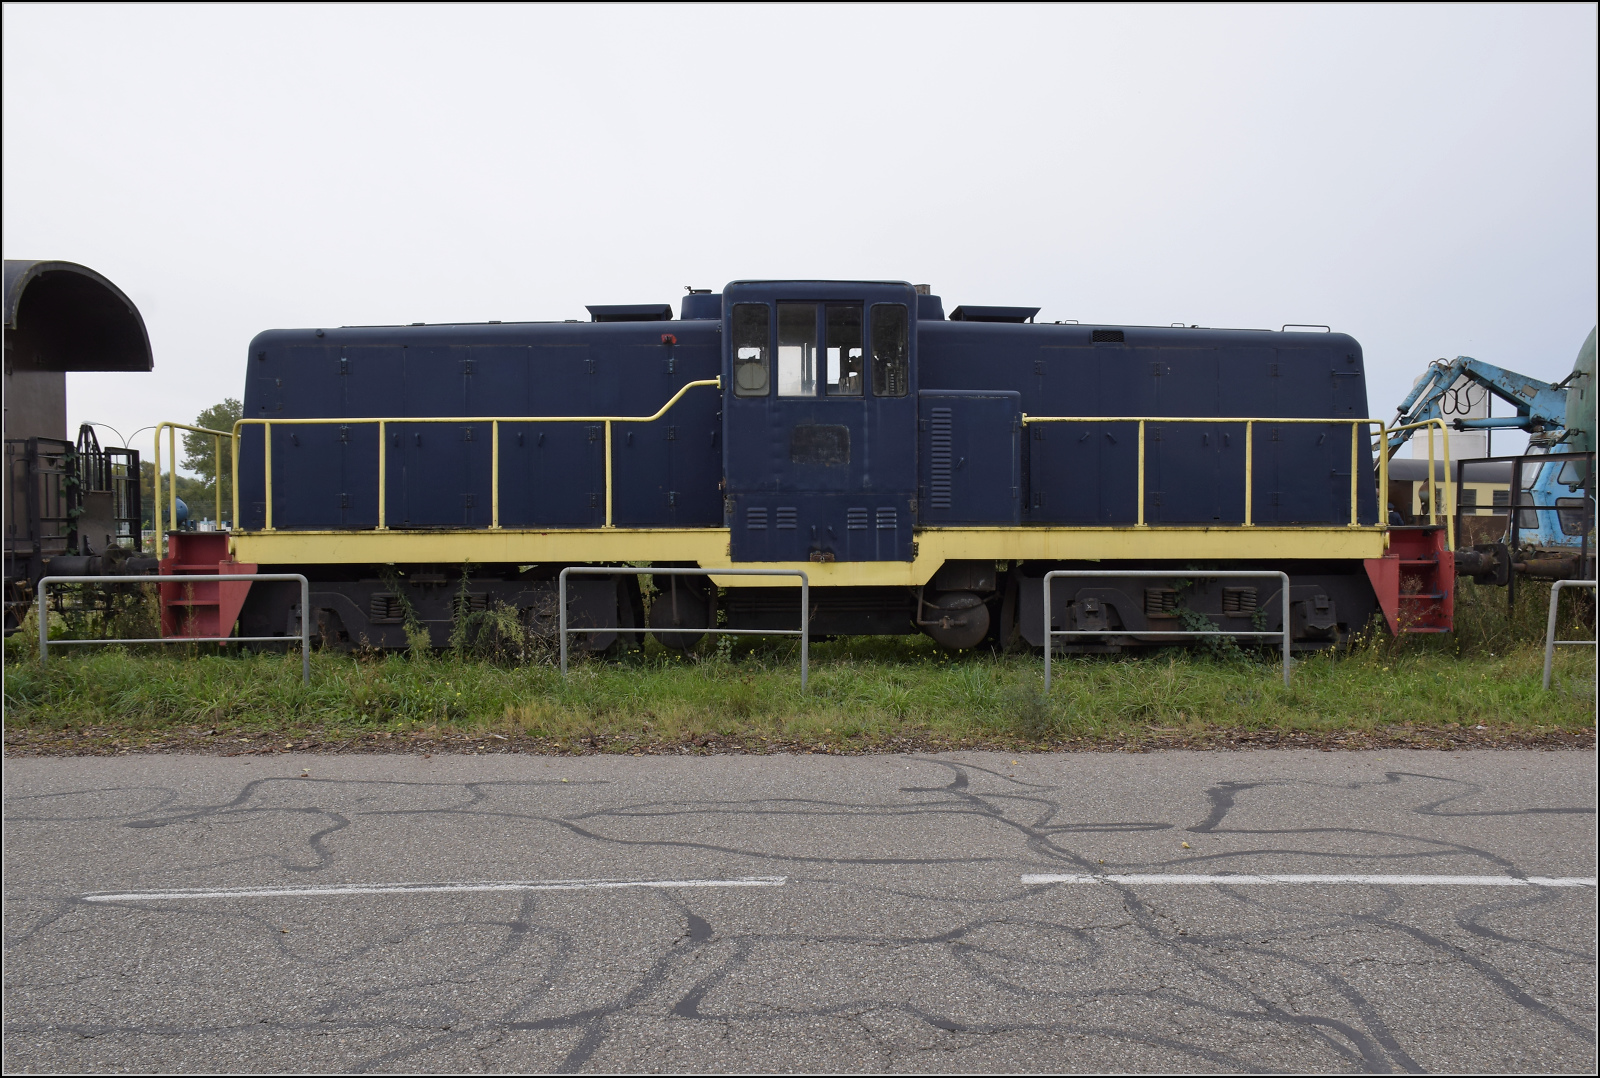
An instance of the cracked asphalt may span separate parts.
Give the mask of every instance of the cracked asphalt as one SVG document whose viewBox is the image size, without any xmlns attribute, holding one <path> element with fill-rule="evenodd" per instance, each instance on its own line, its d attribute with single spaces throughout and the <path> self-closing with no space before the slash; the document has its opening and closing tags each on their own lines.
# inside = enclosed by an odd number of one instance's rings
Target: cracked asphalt
<svg viewBox="0 0 1600 1078">
<path fill-rule="evenodd" d="M 5 1071 L 1107 1071 L 1594 1072 L 1596 889 L 1536 886 L 1023 884 L 1024 874 L 1335 874 L 1593 878 L 1596 858 L 1594 752 L 1474 751 L 1457 753 L 1369 752 L 670 757 L 404 756 L 13 758 L 4 762 Z M 581 881 L 566 890 L 448 890 L 470 881 Z M 436 889 L 377 893 L 359 890 L 399 882 Z M 147 898 L 129 892 L 205 891 Z"/>
</svg>

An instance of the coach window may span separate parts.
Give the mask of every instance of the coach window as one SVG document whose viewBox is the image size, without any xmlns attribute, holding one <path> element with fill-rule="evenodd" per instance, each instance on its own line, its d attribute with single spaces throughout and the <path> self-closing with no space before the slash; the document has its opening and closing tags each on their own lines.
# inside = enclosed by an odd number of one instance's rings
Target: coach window
<svg viewBox="0 0 1600 1078">
<path fill-rule="evenodd" d="M 812 397 L 816 395 L 817 325 L 817 311 L 815 303 L 779 303 L 778 308 L 778 392 L 781 397 Z"/>
<path fill-rule="evenodd" d="M 770 308 L 764 304 L 737 304 L 733 306 L 732 323 L 734 366 L 734 391 L 736 396 L 745 397 L 767 396 L 769 389 Z"/>
<path fill-rule="evenodd" d="M 881 397 L 904 397 L 908 391 L 908 315 L 906 306 L 896 304 L 875 304 L 871 309 L 871 338 L 873 358 L 873 395 Z"/>
<path fill-rule="evenodd" d="M 863 310 L 860 305 L 831 305 L 826 308 L 827 358 L 827 372 L 826 393 L 830 396 L 862 396 L 864 391 L 864 363 L 862 326 Z"/>
</svg>

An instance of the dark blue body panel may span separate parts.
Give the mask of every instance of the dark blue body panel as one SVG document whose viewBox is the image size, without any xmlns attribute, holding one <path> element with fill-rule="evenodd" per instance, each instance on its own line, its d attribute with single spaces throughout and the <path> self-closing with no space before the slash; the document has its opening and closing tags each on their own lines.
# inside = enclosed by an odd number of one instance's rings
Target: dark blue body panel
<svg viewBox="0 0 1600 1078">
<path fill-rule="evenodd" d="M 719 374 L 719 322 L 540 324 L 350 328 L 324 331 L 268 331 L 253 341 L 243 414 L 251 419 L 460 417 L 647 416 L 657 411 L 685 383 Z M 614 424 L 613 521 L 618 526 L 718 526 L 721 522 L 720 398 L 714 387 L 690 390 L 666 416 L 652 424 Z M 390 528 L 487 528 L 491 522 L 491 429 L 489 424 L 398 423 L 388 426 L 386 514 Z M 599 423 L 501 423 L 501 527 L 586 527 L 604 524 L 604 440 Z M 372 528 L 377 522 L 377 425 L 356 424 L 273 427 L 274 526 L 281 528 Z M 241 518 L 246 529 L 264 526 L 260 427 L 245 427 L 240 456 Z M 664 328 L 678 343 L 661 343 Z"/>
<path fill-rule="evenodd" d="M 919 492 L 920 522 L 935 526 L 1019 524 L 1021 508 L 1020 444 L 1022 427 L 1021 396 L 1017 391 L 979 390 L 924 390 L 919 393 L 919 452 L 924 480 Z"/>
<path fill-rule="evenodd" d="M 613 426 L 613 523 L 619 527 L 729 527 L 735 561 L 910 560 L 915 526 L 1132 524 L 1136 518 L 1137 424 L 1020 424 L 1020 416 L 1365 418 L 1367 411 L 1361 348 L 1344 334 L 1053 325 L 943 320 L 941 301 L 895 282 L 735 282 L 721 294 L 688 296 L 685 321 L 355 327 L 261 333 L 251 344 L 244 402 L 246 419 L 343 418 L 344 424 L 272 427 L 273 525 L 283 529 L 369 529 L 378 525 L 378 427 L 365 419 L 387 418 L 385 514 L 391 529 L 486 528 L 491 524 L 492 431 L 489 422 L 407 423 L 421 417 L 648 416 L 688 382 L 722 376 L 725 389 L 693 388 L 662 420 Z M 852 307 L 870 340 L 880 309 L 904 307 L 909 328 L 906 378 L 883 393 L 868 384 L 849 395 L 778 395 L 777 376 L 766 395 L 736 396 L 730 335 L 736 305 L 816 303 L 820 365 L 834 308 Z M 507 528 L 596 528 L 605 522 L 605 443 L 602 423 L 505 422 L 500 428 L 500 526 Z M 1239 524 L 1244 518 L 1244 424 L 1147 424 L 1146 521 L 1151 524 Z M 1253 519 L 1262 524 L 1348 524 L 1352 428 L 1346 424 L 1255 424 Z M 240 456 L 241 527 L 265 526 L 261 427 L 245 427 Z M 1378 523 L 1370 452 L 1358 452 L 1360 522 Z"/>
<path fill-rule="evenodd" d="M 1361 346 L 1346 334 L 1122 327 L 1122 342 L 1095 343 L 1093 326 L 922 322 L 918 334 L 920 389 L 1016 390 L 1028 416 L 1367 418 Z M 1137 423 L 1067 424 L 1030 424 L 1024 446 L 1024 522 L 1047 524 L 1127 524 L 1137 520 Z M 1244 424 L 1148 424 L 1146 432 L 1146 522 L 1153 524 L 1238 524 L 1244 520 Z M 1254 433 L 1252 516 L 1256 523 L 1349 524 L 1351 427 L 1343 424 L 1257 424 Z M 1359 520 L 1366 525 L 1377 523 L 1375 483 L 1365 478 L 1358 483 Z M 1361 448 L 1357 466 L 1370 471 L 1372 454 Z"/>
</svg>

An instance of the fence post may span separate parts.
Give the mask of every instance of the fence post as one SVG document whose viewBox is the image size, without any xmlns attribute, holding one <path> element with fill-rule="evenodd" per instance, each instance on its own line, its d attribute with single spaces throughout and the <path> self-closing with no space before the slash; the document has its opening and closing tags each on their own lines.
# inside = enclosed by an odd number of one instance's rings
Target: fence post
<svg viewBox="0 0 1600 1078">
<path fill-rule="evenodd" d="M 1044 694 L 1048 696 L 1051 684 L 1051 664 L 1053 647 L 1051 601 L 1051 574 L 1046 574 L 1043 587 L 1044 663 Z"/>
<path fill-rule="evenodd" d="M 1283 679 L 1286 690 L 1290 685 L 1291 651 L 1291 587 L 1287 574 L 1281 573 L 1282 585 L 1281 615 Z M 1335 626 L 1335 640 L 1337 643 L 1337 626 Z"/>
<path fill-rule="evenodd" d="M 1557 618 L 1560 592 L 1563 587 L 1595 587 L 1600 592 L 1600 585 L 1595 581 L 1573 580 L 1557 580 L 1552 585 L 1547 624 L 1543 677 L 1542 685 L 1544 691 L 1548 691 L 1551 686 L 1554 651 L 1558 643 L 1590 644 L 1600 647 L 1595 641 L 1557 641 L 1556 636 Z M 1597 625 L 1597 637 L 1600 637 L 1600 625 Z M 1600 605 L 1600 596 L 1597 596 L 1597 605 Z"/>
</svg>

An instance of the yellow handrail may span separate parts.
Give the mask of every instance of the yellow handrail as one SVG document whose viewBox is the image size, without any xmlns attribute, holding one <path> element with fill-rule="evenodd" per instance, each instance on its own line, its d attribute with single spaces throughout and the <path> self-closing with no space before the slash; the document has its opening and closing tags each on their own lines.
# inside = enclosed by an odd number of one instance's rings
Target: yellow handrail
<svg viewBox="0 0 1600 1078">
<path fill-rule="evenodd" d="M 222 513 L 221 461 L 221 439 L 225 437 L 236 438 L 228 432 L 173 422 L 162 422 L 157 424 L 154 437 L 155 488 L 153 494 L 153 524 L 156 535 L 158 557 L 165 557 L 165 531 L 162 527 L 161 467 L 161 440 L 163 429 L 167 432 L 174 477 L 169 485 L 170 503 L 170 520 L 176 528 L 176 469 L 177 465 L 176 430 L 215 435 L 216 465 L 216 519 L 220 528 Z M 234 475 L 236 482 L 237 474 L 237 447 L 234 443 L 235 454 Z M 237 495 L 235 491 L 234 504 L 235 512 L 233 520 L 237 522 Z"/>
<path fill-rule="evenodd" d="M 1359 527 L 1359 442 L 1361 427 L 1378 426 L 1381 449 L 1378 455 L 1380 520 L 1386 520 L 1384 515 L 1388 494 L 1388 467 L 1387 436 L 1390 432 L 1424 426 L 1430 426 L 1430 485 L 1432 481 L 1432 427 L 1436 425 L 1444 430 L 1444 421 L 1436 419 L 1389 429 L 1383 419 L 1226 417 L 1160 417 L 1138 416 L 1106 417 L 1084 416 L 1031 416 L 1023 414 L 1023 425 L 1039 423 L 1138 423 L 1137 505 L 1136 526 L 1145 527 L 1145 439 L 1147 423 L 1170 423 L 1243 424 L 1245 428 L 1245 458 L 1244 527 L 1254 527 L 1253 514 L 1253 434 L 1256 423 L 1281 424 L 1350 424 L 1352 428 L 1351 473 L 1351 510 L 1349 527 Z M 1450 544 L 1454 548 L 1453 512 L 1446 517 Z M 1448 433 L 1446 429 L 1444 450 L 1448 469 Z M 1430 513 L 1435 501 L 1430 492 Z M 1430 523 L 1436 523 L 1436 517 L 1430 517 Z"/>
<path fill-rule="evenodd" d="M 502 423 L 602 423 L 605 428 L 606 527 L 612 527 L 612 467 L 611 430 L 614 423 L 650 423 L 662 418 L 690 389 L 701 387 L 722 387 L 720 377 L 687 382 L 651 416 L 551 416 L 527 417 L 488 416 L 482 417 L 386 417 L 277 419 L 243 418 L 235 422 L 231 436 L 233 440 L 234 522 L 240 520 L 238 476 L 240 434 L 245 425 L 261 425 L 264 432 L 264 531 L 274 531 L 272 520 L 272 455 L 270 451 L 270 433 L 272 425 L 351 425 L 377 423 L 379 437 L 378 530 L 386 530 L 386 424 L 391 423 L 438 423 L 461 424 L 490 423 L 492 431 L 491 467 L 491 529 L 499 529 L 499 428 Z"/>
<path fill-rule="evenodd" d="M 1428 470 L 1429 512 L 1430 524 L 1437 524 L 1438 504 L 1433 430 L 1436 426 L 1442 432 L 1445 476 L 1447 542 L 1450 550 L 1455 550 L 1454 518 L 1455 514 L 1455 484 L 1450 475 L 1449 427 L 1444 419 L 1435 418 L 1387 429 L 1383 441 L 1382 461 L 1386 468 L 1389 455 L 1387 433 L 1427 427 L 1429 431 L 1428 440 Z"/>
</svg>

